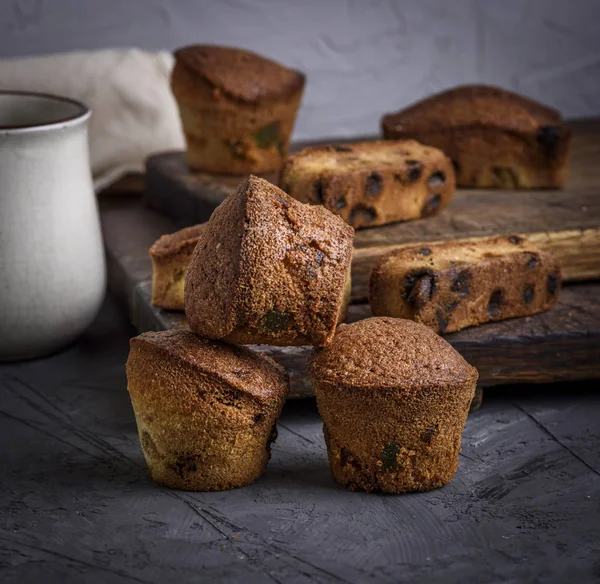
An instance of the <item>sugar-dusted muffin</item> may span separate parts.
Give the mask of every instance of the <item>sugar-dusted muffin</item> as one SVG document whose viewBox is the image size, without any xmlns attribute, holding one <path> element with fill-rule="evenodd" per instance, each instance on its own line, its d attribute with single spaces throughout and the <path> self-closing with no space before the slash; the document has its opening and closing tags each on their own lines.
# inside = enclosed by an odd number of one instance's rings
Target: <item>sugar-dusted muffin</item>
<svg viewBox="0 0 600 584">
<path fill-rule="evenodd" d="M 177 330 L 145 333 L 132 339 L 130 352 L 126 367 L 129 391 L 135 415 L 142 448 L 151 477 L 154 481 L 172 488 L 203 491 L 222 490 L 248 485 L 261 476 L 270 457 L 270 444 L 276 439 L 276 423 L 289 390 L 288 374 L 269 357 L 245 348 L 203 339 L 188 331 Z"/>
<path fill-rule="evenodd" d="M 560 266 L 552 253 L 542 251 L 520 236 L 510 235 L 403 247 L 384 255 L 373 268 L 369 282 L 369 302 L 374 315 L 407 318 L 424 324 L 441 333 L 450 332 L 491 321 L 529 315 L 546 310 L 556 303 L 561 282 Z"/>
<path fill-rule="evenodd" d="M 333 342 L 314 356 L 310 372 L 323 425 L 331 470 L 337 482 L 352 490 L 378 491 L 392 493 L 428 490 L 448 484 L 457 470 L 462 431 L 475 390 L 478 373 L 447 342 L 423 325 L 407 320 L 381 317 L 367 319 L 348 325 L 340 325 Z"/>
<path fill-rule="evenodd" d="M 185 282 L 185 312 L 190 328 L 202 336 L 244 344 L 297 345 L 325 345 L 330 341 L 347 303 L 354 230 L 339 217 L 320 206 L 303 205 L 265 180 L 250 175 L 213 213 L 191 259 Z"/>
<path fill-rule="evenodd" d="M 184 279 L 190 259 L 205 224 L 200 224 L 182 229 L 174 233 L 161 236 L 151 247 L 149 252 L 152 262 L 152 305 L 172 310 L 184 310 Z"/>
<path fill-rule="evenodd" d="M 412 140 L 400 141 L 378 141 L 353 143 L 306 148 L 288 158 L 281 172 L 280 184 L 285 192 L 302 202 L 323 205 L 356 228 L 369 227 L 435 215 L 448 205 L 454 193 L 455 181 L 453 168 L 450 160 L 440 150 L 422 145 Z"/>
<path fill-rule="evenodd" d="M 457 185 L 463 187 L 518 189 L 523 188 L 561 188 L 567 177 L 571 132 L 563 123 L 559 112 L 520 95 L 499 88 L 469 84 L 436 94 L 394 114 L 385 115 L 381 121 L 384 137 L 390 139 L 413 139 L 442 150 L 454 161 Z"/>
<path fill-rule="evenodd" d="M 178 104 L 187 146 L 187 158 L 190 168 L 210 173 L 225 174 L 263 173 L 279 170 L 288 152 L 290 138 L 303 92 L 305 77 L 302 73 L 287 68 L 273 61 L 245 50 L 221 46 L 193 45 L 175 51 L 175 64 L 171 79 L 171 88 Z"/>
</svg>

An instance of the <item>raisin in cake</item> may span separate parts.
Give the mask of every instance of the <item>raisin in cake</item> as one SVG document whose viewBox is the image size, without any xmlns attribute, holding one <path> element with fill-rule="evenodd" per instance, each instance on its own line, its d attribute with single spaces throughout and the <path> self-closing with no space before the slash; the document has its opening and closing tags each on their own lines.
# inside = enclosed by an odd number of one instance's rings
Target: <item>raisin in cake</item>
<svg viewBox="0 0 600 584">
<path fill-rule="evenodd" d="M 340 325 L 332 343 L 314 356 L 310 372 L 323 425 L 331 470 L 336 481 L 349 489 L 393 493 L 428 490 L 445 485 L 451 480 L 457 470 L 462 432 L 475 391 L 478 374 L 447 342 L 425 326 L 408 320 L 382 317 L 366 319 L 349 325 Z"/>
<path fill-rule="evenodd" d="M 464 187 L 517 189 L 522 188 L 560 188 L 565 184 L 572 133 L 563 123 L 559 112 L 520 95 L 494 87 L 472 85 L 458 87 L 432 96 L 394 114 L 385 115 L 381 120 L 384 138 L 397 140 L 411 138 L 444 151 L 455 164 L 457 186 Z"/>
<path fill-rule="evenodd" d="M 186 275 L 184 296 L 186 316 L 191 329 L 202 336 L 245 344 L 298 345 L 324 345 L 330 341 L 348 300 L 350 268 L 354 230 L 341 219 L 321 206 L 303 205 L 266 180 L 251 176 L 214 211 L 195 249 Z"/>
<path fill-rule="evenodd" d="M 188 331 L 147 332 L 131 340 L 131 348 L 126 368 L 129 392 L 135 414 L 141 445 L 151 477 L 157 482 L 172 488 L 203 491 L 222 490 L 250 484 L 263 473 L 270 456 L 270 445 L 276 436 L 276 422 L 289 391 L 289 384 L 286 372 L 271 359 L 249 349 L 203 339 Z"/>
<path fill-rule="evenodd" d="M 561 282 L 561 275 L 558 261 L 552 254 L 542 251 L 521 237 L 514 235 L 404 247 L 382 257 L 372 270 L 369 283 L 369 301 L 373 314 L 411 319 L 424 324 L 441 333 L 450 332 L 491 321 L 534 314 L 548 309 L 556 302 Z"/>
<path fill-rule="evenodd" d="M 307 148 L 289 157 L 281 173 L 280 184 L 285 192 L 302 202 L 323 205 L 356 228 L 371 227 L 397 221 L 411 220 L 436 214 L 449 204 L 454 192 L 455 180 L 451 161 L 439 150 L 410 141 L 375 141 Z"/>
<path fill-rule="evenodd" d="M 187 146 L 187 158 L 190 168 L 210 173 L 225 174 L 263 173 L 279 170 L 287 154 L 297 111 L 302 97 L 305 80 L 305 75 L 251 52 L 234 48 L 218 46 L 195 45 L 182 48 L 175 52 L 175 64 L 171 79 L 171 88 L 178 104 Z"/>
<path fill-rule="evenodd" d="M 161 236 L 152 246 L 149 251 L 152 262 L 152 305 L 171 310 L 184 310 L 184 280 L 189 262 L 205 224 L 200 224 L 185 228 L 174 233 Z"/>
</svg>

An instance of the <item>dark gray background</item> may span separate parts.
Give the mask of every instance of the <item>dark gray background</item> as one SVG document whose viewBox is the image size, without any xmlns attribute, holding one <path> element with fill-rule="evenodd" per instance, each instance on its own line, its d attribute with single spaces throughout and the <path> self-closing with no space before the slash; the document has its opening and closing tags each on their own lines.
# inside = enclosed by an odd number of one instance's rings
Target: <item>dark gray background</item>
<svg viewBox="0 0 600 584">
<path fill-rule="evenodd" d="M 4 0 L 0 1 L 0 58 L 112 47 L 139 47 L 150 50 L 171 50 L 189 43 L 229 44 L 254 50 L 308 73 L 308 84 L 296 126 L 295 139 L 378 134 L 380 114 L 400 108 L 433 92 L 461 83 L 484 82 L 515 90 L 560 109 L 566 117 L 600 116 L 600 2 L 594 0 L 153 0 Z"/>
</svg>

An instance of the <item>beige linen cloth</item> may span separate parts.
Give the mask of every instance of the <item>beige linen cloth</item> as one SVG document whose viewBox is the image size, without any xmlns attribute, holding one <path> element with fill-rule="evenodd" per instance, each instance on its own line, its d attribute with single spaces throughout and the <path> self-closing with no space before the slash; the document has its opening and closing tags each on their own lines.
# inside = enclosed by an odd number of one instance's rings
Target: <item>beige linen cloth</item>
<svg viewBox="0 0 600 584">
<path fill-rule="evenodd" d="M 173 61 L 172 55 L 166 52 L 148 52 L 136 49 L 112 49 L 99 51 L 66 53 L 37 57 L 0 60 L 0 90 L 23 90 L 61 95 L 82 101 L 93 111 L 89 126 L 89 144 L 94 185 L 97 192 L 114 182 L 130 171 L 143 171 L 145 158 L 152 153 L 184 148 L 184 141 L 176 104 L 169 87 L 169 79 Z"/>
</svg>

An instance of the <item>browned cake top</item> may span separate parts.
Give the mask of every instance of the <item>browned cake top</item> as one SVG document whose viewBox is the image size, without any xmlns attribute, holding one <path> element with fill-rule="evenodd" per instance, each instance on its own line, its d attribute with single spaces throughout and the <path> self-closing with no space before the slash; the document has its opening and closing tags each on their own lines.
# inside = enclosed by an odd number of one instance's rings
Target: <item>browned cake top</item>
<svg viewBox="0 0 600 584">
<path fill-rule="evenodd" d="M 477 373 L 451 345 L 426 326 L 409 320 L 386 317 L 370 318 L 347 325 L 340 325 L 332 343 L 317 354 L 312 363 L 312 377 L 338 385 L 370 389 L 422 389 L 434 387 L 445 387 L 475 378 Z"/>
<path fill-rule="evenodd" d="M 278 187 L 264 179 L 251 175 L 240 186 L 237 193 L 248 201 L 247 208 L 248 218 L 257 222 L 261 222 L 265 220 L 274 220 L 274 216 L 284 214 L 280 222 L 285 226 L 287 231 L 291 230 L 331 248 L 330 255 L 337 258 L 335 252 L 339 252 L 341 257 L 345 256 L 349 245 L 353 241 L 354 229 L 345 223 L 341 218 L 322 206 L 304 204 L 294 199 Z M 289 238 L 288 234 L 282 233 L 280 244 L 284 245 L 288 243 L 284 238 Z M 280 256 L 278 250 L 268 250 L 271 256 Z"/>
<path fill-rule="evenodd" d="M 152 256 L 158 256 L 163 257 L 177 254 L 182 249 L 196 244 L 201 234 L 205 228 L 205 224 L 198 224 L 193 226 L 182 229 L 170 234 L 162 235 L 152 246 L 149 251 Z"/>
<path fill-rule="evenodd" d="M 301 166 L 303 170 L 310 170 L 314 167 L 314 172 L 319 173 L 328 170 L 335 172 L 362 171 L 377 169 L 392 170 L 398 166 L 400 159 L 409 159 L 416 157 L 421 161 L 441 156 L 440 150 L 423 145 L 414 140 L 377 140 L 370 141 L 309 147 L 302 150 L 289 157 L 286 167 L 288 172 L 296 166 Z"/>
<path fill-rule="evenodd" d="M 249 253 L 246 266 L 247 282 L 256 295 L 251 308 L 260 311 L 270 308 L 274 287 L 277 295 L 286 297 L 282 307 L 287 305 L 291 313 L 296 313 L 294 326 L 306 332 L 311 331 L 331 337 L 336 323 L 348 268 L 351 259 L 354 230 L 341 219 L 322 206 L 302 204 L 268 181 L 251 175 L 247 181 L 244 192 L 247 201 L 246 214 L 252 228 L 247 232 L 245 242 Z M 305 296 L 313 301 L 311 308 L 306 314 L 306 307 L 296 310 L 305 303 Z"/>
<path fill-rule="evenodd" d="M 225 338 L 236 329 L 256 329 L 256 337 L 262 330 L 272 343 L 293 334 L 309 343 L 311 338 L 330 339 L 336 324 L 351 255 L 354 230 L 340 218 L 321 206 L 300 203 L 266 180 L 250 175 L 214 212 L 208 224 L 207 235 L 202 237 L 190 264 L 185 285 L 185 309 L 191 328 L 212 337 Z"/>
<path fill-rule="evenodd" d="M 287 68 L 276 62 L 249 51 L 235 48 L 209 45 L 194 45 L 181 48 L 175 52 L 176 61 L 184 65 L 190 70 L 199 75 L 208 83 L 234 99 L 255 103 L 284 97 L 302 89 L 306 77 L 300 72 Z"/>
<path fill-rule="evenodd" d="M 200 375 L 207 374 L 216 376 L 238 390 L 245 392 L 262 401 L 287 394 L 288 388 L 287 374 L 283 368 L 267 356 L 244 347 L 233 345 L 218 341 L 204 339 L 186 330 L 171 330 L 158 332 L 147 332 L 131 339 L 130 344 L 132 349 L 137 348 L 144 350 L 149 361 L 154 361 L 159 357 L 170 360 L 172 364 L 188 365 L 197 370 Z"/>
<path fill-rule="evenodd" d="M 523 96 L 495 87 L 479 85 L 467 85 L 457 87 L 434 95 L 394 114 L 389 114 L 383 117 L 382 124 L 388 131 L 404 132 L 432 130 L 476 125 L 496 127 L 523 132 L 536 131 L 542 126 L 560 124 L 561 116 L 559 112 Z"/>
<path fill-rule="evenodd" d="M 428 268 L 439 270 L 456 267 L 468 263 L 474 264 L 496 259 L 509 254 L 521 254 L 542 253 L 536 245 L 515 234 L 482 238 L 437 242 L 415 246 L 411 245 L 394 250 L 381 257 L 374 268 L 374 271 L 393 268 L 401 272 L 408 272 L 415 268 Z"/>
</svg>

